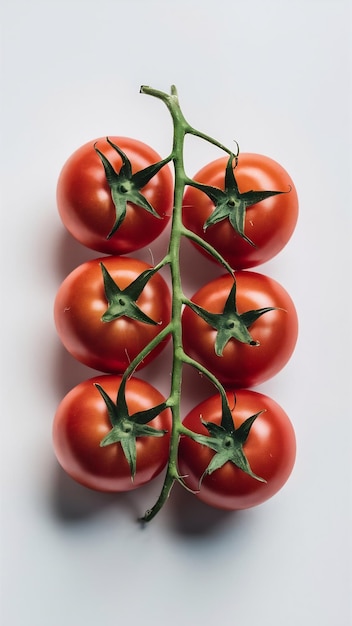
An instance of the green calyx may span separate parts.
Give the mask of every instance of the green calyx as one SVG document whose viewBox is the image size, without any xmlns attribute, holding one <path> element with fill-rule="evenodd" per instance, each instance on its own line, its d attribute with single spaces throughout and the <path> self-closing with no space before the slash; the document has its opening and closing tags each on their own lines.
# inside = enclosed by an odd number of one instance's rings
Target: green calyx
<svg viewBox="0 0 352 626">
<path fill-rule="evenodd" d="M 102 397 L 106 405 L 112 428 L 100 443 L 101 447 L 120 443 L 130 468 L 131 474 L 131 480 L 133 481 L 136 471 L 136 438 L 148 436 L 159 437 L 164 436 L 168 431 L 154 428 L 147 424 L 167 408 L 165 402 L 146 410 L 130 415 L 128 409 L 125 396 L 125 389 L 126 381 L 123 381 L 119 388 L 116 404 L 98 383 L 94 384 Z"/>
<path fill-rule="evenodd" d="M 137 305 L 136 301 L 141 294 L 144 288 L 147 283 L 157 270 L 154 268 L 148 269 L 143 272 L 129 285 L 125 289 L 121 290 L 111 276 L 102 262 L 100 265 L 103 276 L 105 295 L 108 303 L 108 307 L 101 318 L 102 322 L 111 322 L 123 316 L 148 324 L 155 325 L 159 323 L 146 315 Z"/>
<path fill-rule="evenodd" d="M 277 309 L 274 307 L 267 307 L 255 310 L 251 310 L 241 314 L 238 313 L 236 305 L 236 281 L 235 278 L 228 296 L 222 313 L 213 313 L 208 311 L 191 301 L 187 300 L 187 305 L 206 322 L 215 329 L 217 330 L 215 341 L 215 352 L 217 356 L 222 356 L 225 347 L 229 340 L 233 338 L 240 342 L 253 346 L 258 346 L 259 342 L 255 341 L 252 337 L 248 329 L 259 317 L 268 312 Z"/>
<path fill-rule="evenodd" d="M 255 243 L 248 238 L 244 231 L 245 227 L 245 221 L 247 208 L 264 200 L 269 197 L 288 192 L 282 191 L 254 191 L 252 190 L 242 193 L 239 190 L 234 171 L 237 166 L 238 159 L 238 155 L 231 154 L 228 160 L 225 172 L 224 191 L 218 188 L 193 181 L 189 184 L 202 191 L 211 199 L 215 206 L 213 213 L 208 218 L 203 225 L 204 231 L 209 227 L 227 218 L 235 231 L 238 234 L 251 245 L 255 247 Z M 235 159 L 235 165 L 232 164 Z"/>
<path fill-rule="evenodd" d="M 225 396 L 222 396 L 222 417 L 220 425 L 210 422 L 201 421 L 209 432 L 209 436 L 197 435 L 191 436 L 195 441 L 212 449 L 215 453 L 200 479 L 199 486 L 200 486 L 205 476 L 211 474 L 222 467 L 228 462 L 232 463 L 241 470 L 256 480 L 263 482 L 267 482 L 261 477 L 260 477 L 253 472 L 243 449 L 243 447 L 249 435 L 253 422 L 265 411 L 263 410 L 249 417 L 236 429 L 234 423 L 229 405 Z"/>
<path fill-rule="evenodd" d="M 170 161 L 170 157 L 151 165 L 144 169 L 132 174 L 132 168 L 131 163 L 126 154 L 115 144 L 107 137 L 106 141 L 120 156 L 122 160 L 122 164 L 119 172 L 116 171 L 103 153 L 99 150 L 95 143 L 94 148 L 100 159 L 104 168 L 107 182 L 110 188 L 112 200 L 115 207 L 115 220 L 112 229 L 107 235 L 107 239 L 111 238 L 121 225 L 126 215 L 127 207 L 127 203 L 130 202 L 148 212 L 158 219 L 162 218 L 155 210 L 146 198 L 140 191 L 163 166 Z"/>
</svg>

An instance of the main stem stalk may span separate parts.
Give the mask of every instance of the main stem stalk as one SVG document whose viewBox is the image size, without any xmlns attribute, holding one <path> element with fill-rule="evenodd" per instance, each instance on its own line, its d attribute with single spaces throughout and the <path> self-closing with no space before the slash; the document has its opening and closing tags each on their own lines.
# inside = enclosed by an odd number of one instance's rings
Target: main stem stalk
<svg viewBox="0 0 352 626">
<path fill-rule="evenodd" d="M 159 498 L 153 507 L 145 513 L 142 521 L 150 521 L 159 511 L 167 499 L 174 483 L 178 479 L 177 460 L 178 443 L 182 427 L 180 404 L 184 355 L 182 340 L 182 326 L 181 321 L 182 307 L 184 299 L 180 273 L 180 245 L 183 232 L 182 215 L 182 201 L 187 178 L 184 166 L 184 140 L 189 127 L 180 109 L 175 88 L 171 91 L 171 95 L 143 86 L 140 91 L 159 98 L 166 104 L 171 114 L 174 128 L 172 152 L 175 178 L 174 183 L 174 202 L 168 255 L 171 276 L 172 296 L 172 330 L 173 354 L 171 388 L 167 403 L 172 413 L 172 428 L 168 466 L 163 486 Z"/>
<path fill-rule="evenodd" d="M 177 464 L 178 447 L 181 434 L 192 436 L 192 432 L 184 428 L 182 424 L 180 407 L 181 401 L 182 371 L 185 363 L 190 363 L 208 376 L 218 389 L 226 402 L 226 396 L 223 387 L 212 374 L 188 357 L 183 350 L 181 317 L 183 305 L 186 301 L 182 288 L 180 269 L 180 247 L 182 235 L 195 240 L 206 249 L 233 275 L 232 269 L 213 247 L 207 244 L 193 233 L 184 228 L 182 220 L 182 205 L 185 186 L 191 182 L 186 174 L 184 164 L 184 145 L 186 133 L 200 137 L 235 157 L 231 151 L 220 143 L 190 126 L 184 117 L 179 104 L 176 88 L 172 86 L 170 95 L 146 86 L 142 86 L 140 92 L 153 96 L 163 101 L 169 110 L 173 123 L 173 147 L 170 156 L 174 165 L 174 203 L 168 252 L 164 259 L 163 264 L 167 262 L 170 266 L 172 293 L 172 319 L 169 326 L 173 343 L 173 356 L 171 386 L 170 394 L 166 404 L 172 412 L 172 429 L 168 464 L 164 481 L 159 497 L 153 507 L 146 512 L 141 521 L 147 522 L 154 518 L 165 503 L 176 480 L 183 482 L 178 473 Z"/>
</svg>

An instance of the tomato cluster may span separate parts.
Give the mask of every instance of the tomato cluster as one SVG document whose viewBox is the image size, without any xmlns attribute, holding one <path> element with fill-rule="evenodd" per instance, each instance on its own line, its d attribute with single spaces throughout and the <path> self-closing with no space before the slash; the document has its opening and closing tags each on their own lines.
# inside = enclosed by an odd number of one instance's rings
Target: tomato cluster
<svg viewBox="0 0 352 626">
<path fill-rule="evenodd" d="M 59 404 L 53 423 L 53 445 L 59 463 L 72 478 L 87 487 L 103 491 L 124 491 L 144 485 L 166 468 L 164 487 L 156 506 L 142 519 L 149 520 L 159 511 L 176 479 L 208 505 L 230 510 L 250 507 L 266 501 L 282 487 L 294 467 L 296 444 L 294 431 L 288 416 L 275 401 L 251 388 L 276 375 L 287 363 L 295 347 L 298 331 L 297 313 L 288 292 L 275 280 L 251 269 L 276 255 L 289 241 L 297 222 L 298 204 L 295 186 L 286 171 L 270 158 L 255 154 L 231 154 L 206 165 L 192 180 L 177 169 L 173 178 L 169 163 L 178 160 L 177 139 L 187 132 L 198 133 L 181 123 L 182 117 L 174 115 L 175 150 L 163 160 L 153 149 L 139 141 L 122 137 L 99 138 L 82 146 L 66 162 L 58 179 L 57 204 L 65 228 L 82 244 L 104 255 L 81 264 L 64 279 L 55 298 L 54 315 L 57 332 L 64 346 L 74 358 L 100 373 L 74 387 Z M 226 269 L 213 281 L 203 284 L 190 300 L 183 294 L 178 255 L 180 236 L 187 236 L 202 254 L 207 255 Z M 181 371 L 186 362 L 212 381 L 218 392 L 194 408 L 182 421 L 180 417 Z M 173 366 L 170 396 L 166 398 L 149 382 L 133 374 L 158 357 L 171 337 L 173 344 Z M 154 267 L 134 258 L 130 254 L 154 241 L 166 226 L 175 211 L 183 228 L 171 228 L 169 248 L 162 262 Z M 170 266 L 170 285 L 159 273 L 162 266 Z M 168 101 L 169 108 L 180 106 L 175 99 Z M 155 91 L 155 95 L 166 101 L 167 95 Z"/>
</svg>

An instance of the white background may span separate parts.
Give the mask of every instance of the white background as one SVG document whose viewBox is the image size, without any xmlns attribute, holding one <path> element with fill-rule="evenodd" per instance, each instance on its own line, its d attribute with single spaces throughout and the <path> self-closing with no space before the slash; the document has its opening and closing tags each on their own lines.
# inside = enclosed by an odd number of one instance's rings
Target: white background
<svg viewBox="0 0 352 626">
<path fill-rule="evenodd" d="M 108 624 L 190 625 L 237 624 L 244 626 L 351 626 L 351 335 L 351 11 L 349 0 L 193 0 L 2 0 L 1 227 L 1 617 L 3 626 L 62 626 Z M 165 156 L 171 145 L 171 121 L 163 103 L 138 93 L 142 83 L 167 91 L 175 82 L 186 118 L 195 126 L 227 144 L 236 138 L 243 151 L 264 153 L 282 163 L 297 184 L 301 213 L 296 231 L 286 250 L 261 269 L 281 282 L 295 300 L 300 320 L 300 338 L 294 355 L 283 372 L 259 388 L 282 404 L 296 428 L 298 451 L 296 467 L 285 488 L 266 505 L 240 513 L 226 514 L 208 509 L 177 487 L 160 515 L 143 531 L 135 520 L 157 497 L 159 483 L 122 497 L 91 493 L 65 477 L 55 461 L 51 445 L 51 425 L 58 402 L 72 386 L 95 373 L 73 362 L 60 345 L 52 321 L 52 304 L 60 282 L 73 267 L 94 256 L 65 234 L 56 210 L 55 190 L 58 174 L 66 158 L 83 143 L 98 136 L 117 134 L 140 138 Z M 193 278 L 185 277 L 191 290 L 216 274 L 213 266 L 187 247 L 183 270 L 190 263 L 197 268 Z M 190 146 L 186 161 L 190 174 L 219 154 L 197 141 Z M 211 390 L 188 382 L 184 392 L 194 405 Z M 156 366 L 147 372 L 154 385 L 162 377 Z M 159 259 L 163 241 L 150 246 Z M 139 255 L 149 261 L 149 250 Z"/>
</svg>

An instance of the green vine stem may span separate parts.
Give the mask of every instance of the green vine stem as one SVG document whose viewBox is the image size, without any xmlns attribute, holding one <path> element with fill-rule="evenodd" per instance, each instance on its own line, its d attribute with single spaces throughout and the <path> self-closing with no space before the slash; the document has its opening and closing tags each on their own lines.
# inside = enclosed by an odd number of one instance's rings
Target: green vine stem
<svg viewBox="0 0 352 626">
<path fill-rule="evenodd" d="M 181 320 L 182 308 L 187 301 L 183 292 L 180 273 L 180 244 L 182 236 L 192 239 L 205 248 L 211 254 L 233 275 L 232 269 L 216 250 L 183 226 L 182 219 L 182 203 L 185 186 L 191 181 L 186 174 L 184 164 L 184 142 L 187 134 L 195 135 L 218 147 L 230 155 L 236 156 L 227 148 L 212 138 L 196 130 L 186 121 L 180 108 L 176 89 L 173 85 L 169 94 L 145 86 L 141 86 L 141 93 L 153 96 L 162 100 L 168 108 L 172 118 L 174 130 L 171 156 L 174 166 L 174 201 L 169 248 L 167 254 L 160 264 L 161 266 L 169 264 L 171 277 L 172 293 L 172 320 L 168 327 L 155 339 L 146 347 L 141 356 L 154 347 L 156 341 L 160 341 L 167 333 L 171 332 L 173 344 L 173 358 L 170 395 L 166 402 L 172 413 L 172 428 L 169 457 L 166 474 L 159 498 L 152 508 L 147 511 L 141 519 L 142 522 L 149 522 L 160 510 L 168 498 L 175 481 L 183 482 L 178 473 L 177 463 L 178 443 L 181 434 L 195 435 L 183 427 L 180 410 L 180 405 L 183 365 L 187 363 L 208 377 L 218 389 L 224 401 L 226 401 L 226 394 L 221 384 L 208 370 L 186 355 L 183 349 Z M 124 376 L 129 375 L 133 370 L 138 361 L 130 365 Z"/>
<path fill-rule="evenodd" d="M 187 185 L 199 186 L 185 173 L 184 156 L 184 144 L 186 135 L 191 134 L 205 140 L 228 154 L 227 176 L 231 183 L 230 173 L 234 159 L 237 165 L 238 153 L 233 152 L 213 138 L 193 128 L 186 120 L 180 107 L 176 89 L 173 85 L 169 94 L 142 85 L 140 92 L 155 97 L 165 103 L 171 115 L 173 124 L 173 138 L 172 149 L 168 157 L 138 173 L 132 175 L 127 157 L 118 147 L 109 142 L 120 155 L 129 174 L 130 198 L 120 197 L 119 184 L 120 178 L 102 153 L 98 152 L 103 164 L 116 210 L 115 230 L 125 216 L 127 199 L 150 212 L 154 212 L 138 189 L 168 162 L 174 163 L 174 194 L 170 236 L 168 250 L 164 257 L 152 270 L 153 274 L 168 265 L 170 272 L 172 299 L 171 321 L 141 351 L 129 364 L 123 375 L 116 406 L 103 390 L 99 390 L 107 405 L 113 430 L 101 442 L 102 446 L 121 441 L 121 445 L 127 436 L 125 430 L 121 439 L 121 421 L 132 420 L 133 416 L 129 416 L 124 393 L 126 382 L 138 366 L 151 351 L 170 335 L 172 340 L 173 350 L 170 392 L 164 403 L 148 411 L 133 430 L 133 439 L 142 431 L 145 435 L 151 431 L 147 423 L 157 412 L 169 407 L 172 415 L 169 455 L 164 482 L 159 496 L 153 507 L 145 512 L 140 522 L 148 522 L 153 519 L 166 502 L 176 480 L 188 489 L 178 471 L 178 448 L 181 435 L 190 437 L 199 443 L 211 447 L 215 452 L 214 460 L 206 470 L 204 475 L 213 471 L 229 460 L 258 480 L 263 480 L 254 475 L 242 450 L 242 446 L 257 415 L 252 416 L 236 433 L 225 389 L 217 378 L 205 367 L 186 354 L 183 347 L 182 330 L 182 317 L 183 307 L 188 306 L 217 329 L 216 351 L 218 355 L 230 337 L 253 344 L 247 326 L 264 313 L 267 308 L 238 315 L 234 301 L 236 285 L 234 271 L 217 250 L 183 225 L 182 214 L 184 192 Z M 180 246 L 182 237 L 188 238 L 204 249 L 230 273 L 234 282 L 222 315 L 212 314 L 202 309 L 190 301 L 183 292 L 180 268 Z M 204 423 L 210 436 L 198 435 L 183 426 L 181 415 L 181 390 L 184 365 L 189 365 L 207 378 L 213 383 L 221 397 L 222 417 L 220 426 Z M 113 284 L 106 270 L 102 267 L 105 291 L 109 305 L 103 321 L 108 321 L 121 312 L 115 308 L 115 297 L 118 287 Z M 133 296 L 137 295 L 150 275 L 141 275 L 129 289 Z M 128 451 L 127 459 L 135 472 L 135 453 L 130 452 L 136 445 L 134 441 L 124 445 Z M 130 310 L 132 316 L 137 315 L 137 307 L 130 293 L 126 293 L 126 298 L 131 297 Z M 224 193 L 214 188 L 207 188 L 206 192 L 211 195 Z M 151 322 L 139 311 L 137 316 L 142 316 L 142 321 Z M 160 436 L 161 432 L 154 432 L 153 436 Z"/>
</svg>

